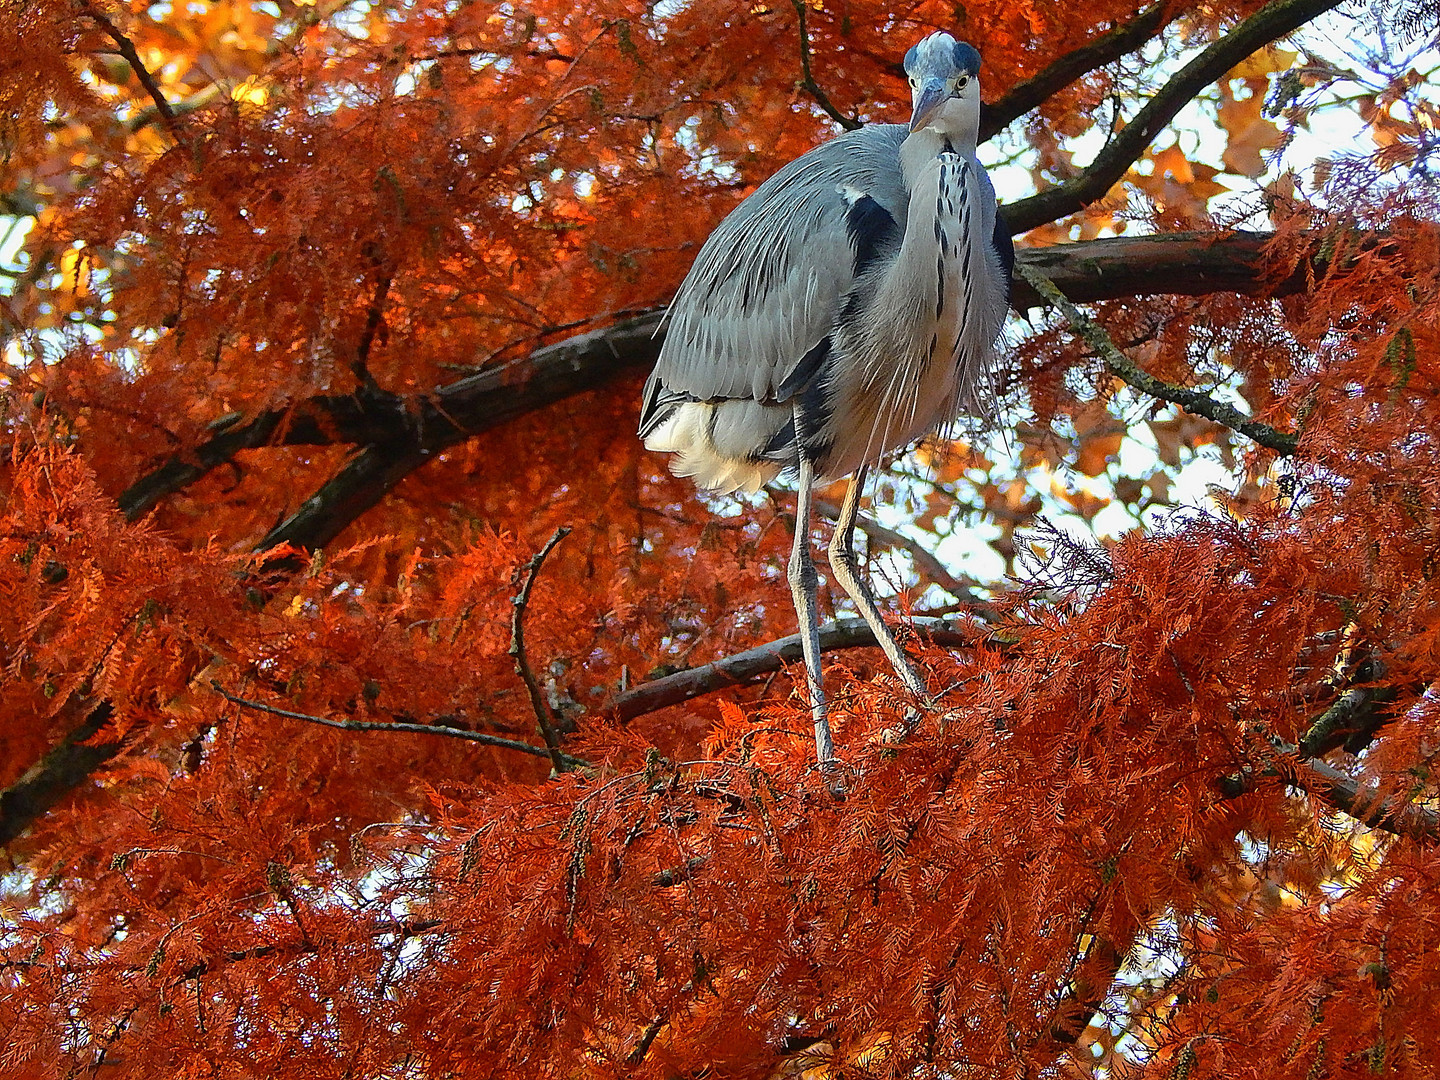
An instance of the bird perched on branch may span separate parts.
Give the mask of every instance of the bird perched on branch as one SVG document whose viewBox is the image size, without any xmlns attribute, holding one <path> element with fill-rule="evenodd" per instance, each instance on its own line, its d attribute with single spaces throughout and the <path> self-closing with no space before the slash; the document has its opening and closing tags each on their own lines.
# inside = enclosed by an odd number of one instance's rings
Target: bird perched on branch
<svg viewBox="0 0 1440 1080">
<path fill-rule="evenodd" d="M 977 413 L 983 406 L 1007 304 L 1014 253 L 988 177 L 976 158 L 980 107 L 979 54 L 946 33 L 933 33 L 913 47 L 904 59 L 914 107 L 909 125 L 871 125 L 844 134 L 789 163 L 744 200 L 708 238 L 669 309 L 667 337 L 644 393 L 639 431 L 648 449 L 672 453 L 671 470 L 716 493 L 757 490 L 786 469 L 798 470 L 798 509 L 789 578 L 801 629 L 819 760 L 833 758 L 819 655 L 815 571 L 809 543 L 813 486 L 853 474 L 828 552 L 833 575 L 852 598 L 907 688 L 923 701 L 926 687 L 883 621 L 854 556 L 853 532 L 861 489 L 869 466 L 966 412 Z"/>
</svg>

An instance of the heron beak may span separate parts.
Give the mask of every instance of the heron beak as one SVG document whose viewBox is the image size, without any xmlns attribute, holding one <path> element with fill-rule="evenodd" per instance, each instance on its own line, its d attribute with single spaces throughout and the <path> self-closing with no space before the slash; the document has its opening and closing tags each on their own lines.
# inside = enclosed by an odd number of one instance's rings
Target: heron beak
<svg viewBox="0 0 1440 1080">
<path fill-rule="evenodd" d="M 909 128 L 912 133 L 927 125 L 947 97 L 944 84 L 938 79 L 927 79 L 915 101 Z"/>
</svg>

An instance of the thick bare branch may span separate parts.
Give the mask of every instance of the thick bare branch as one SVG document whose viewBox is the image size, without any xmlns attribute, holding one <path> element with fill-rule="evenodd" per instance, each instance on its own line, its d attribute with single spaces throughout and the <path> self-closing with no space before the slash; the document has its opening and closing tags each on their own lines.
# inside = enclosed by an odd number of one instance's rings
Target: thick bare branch
<svg viewBox="0 0 1440 1080">
<path fill-rule="evenodd" d="M 1217 779 L 1216 787 L 1224 798 L 1236 798 L 1253 790 L 1259 777 L 1279 777 L 1313 797 L 1369 827 L 1428 844 L 1440 843 L 1440 812 L 1413 803 L 1400 792 L 1385 797 L 1376 787 L 1364 785 L 1321 759 L 1320 755 L 1347 745 L 1357 733 L 1367 744 L 1386 719 L 1376 708 L 1395 700 L 1396 688 L 1365 685 L 1351 688 L 1312 721 L 1297 746 L 1273 736 L 1270 741 L 1276 753 L 1266 764 Z M 1375 673 L 1369 668 L 1365 677 Z"/>
<path fill-rule="evenodd" d="M 262 550 L 287 543 L 302 547 L 322 547 L 430 456 L 471 436 L 492 430 L 524 414 L 646 368 L 655 361 L 661 342 L 661 312 L 654 312 L 536 350 L 524 360 L 464 378 L 417 402 L 375 391 L 367 395 L 319 397 L 242 422 L 233 416 L 216 423 L 216 435 L 187 457 L 174 459 L 136 483 L 120 497 L 121 508 L 132 520 L 244 449 L 276 443 L 295 445 L 357 444 L 368 448 L 258 545 Z M 1039 270 L 1077 303 L 1156 293 L 1198 295 L 1226 290 L 1251 295 L 1289 295 L 1306 289 L 1310 274 L 1326 269 L 1319 238 L 1310 257 L 1281 279 L 1273 278 L 1264 252 L 1270 235 L 1192 233 L 1139 238 L 1120 238 L 1021 251 L 1018 265 Z M 119 744 L 83 745 L 101 726 L 85 723 L 0 796 L 0 843 L 15 837 L 119 750 Z M 741 664 L 732 678 L 717 668 L 707 677 L 691 671 L 638 688 L 611 706 L 634 716 L 755 677 Z M 1022 276 L 1015 283 L 1014 304 L 1022 309 L 1041 302 Z M 768 674 L 799 655 L 763 659 L 754 674 Z M 762 648 L 762 652 L 799 644 L 792 637 Z M 1360 246 L 1386 242 L 1373 235 Z"/>
<path fill-rule="evenodd" d="M 418 467 L 429 456 L 527 413 L 653 365 L 663 339 L 662 312 L 654 312 L 536 350 L 523 360 L 458 380 L 425 398 L 409 400 L 376 391 L 360 396 L 320 396 L 243 421 L 233 415 L 216 422 L 216 434 L 191 453 L 174 458 L 127 489 L 119 499 L 122 511 L 133 520 L 243 450 L 272 444 L 301 445 L 355 444 L 375 447 L 379 460 L 352 463 L 351 472 L 393 478 L 403 458 Z M 1289 295 L 1307 287 L 1307 265 L 1279 280 L 1270 277 L 1264 249 L 1272 236 L 1259 233 L 1186 233 L 1136 238 L 1114 238 L 1019 252 L 1018 266 L 1038 269 L 1076 303 L 1155 294 L 1201 295 L 1225 291 L 1254 295 Z M 287 542 L 312 548 L 329 541 L 348 522 L 337 516 L 338 508 L 350 505 L 367 508 L 390 488 L 371 492 L 372 498 L 350 503 L 344 480 L 269 534 L 262 547 Z M 1040 298 L 1018 273 L 1012 302 L 1019 311 L 1040 304 Z M 1318 242 L 1312 265 L 1323 269 Z"/>
<path fill-rule="evenodd" d="M 349 462 L 291 515 L 267 534 L 255 547 L 262 552 L 286 545 L 312 550 L 323 547 L 366 511 L 375 505 L 392 489 L 429 459 L 430 451 L 388 443 L 369 446 Z"/>
<path fill-rule="evenodd" d="M 657 311 L 541 348 L 521 361 L 485 370 L 452 383 L 425 398 L 409 400 L 378 391 L 364 396 L 319 396 L 284 410 L 269 411 L 243 423 L 233 416 L 217 423 L 217 434 L 191 454 L 171 460 L 123 492 L 118 503 L 128 518 L 137 519 L 168 495 L 184 489 L 241 450 L 277 443 L 287 445 L 327 445 L 341 442 L 372 446 L 393 457 L 407 449 L 428 456 L 561 399 L 599 387 L 624 373 L 654 364 L 662 338 L 655 334 L 663 314 Z M 286 523 L 270 535 L 263 547 L 285 542 L 300 543 L 301 523 Z"/>
<path fill-rule="evenodd" d="M 607 711 L 623 723 L 640 716 L 770 674 L 802 659 L 801 635 L 794 634 L 699 667 L 675 673 L 643 684 L 618 696 Z M 953 619 L 917 616 L 906 623 L 935 644 L 947 647 L 967 647 L 983 637 L 984 633 Z M 873 633 L 862 619 L 843 619 L 831 623 L 820 629 L 820 647 L 823 652 L 877 646 Z"/>
<path fill-rule="evenodd" d="M 1061 185 L 1001 208 L 1012 233 L 1019 234 L 1072 213 L 1104 196 L 1171 121 L 1202 90 L 1253 53 L 1302 26 L 1319 15 L 1339 5 L 1342 0 L 1275 0 L 1219 39 L 1179 71 L 1100 152 L 1082 174 Z"/>
<path fill-rule="evenodd" d="M 122 744 L 118 741 L 90 742 L 105 726 L 113 710 L 109 702 L 103 702 L 90 710 L 84 721 L 67 734 L 62 741 L 0 794 L 0 844 L 9 844 L 36 819 L 66 797 L 96 769 L 119 752 Z"/>
</svg>

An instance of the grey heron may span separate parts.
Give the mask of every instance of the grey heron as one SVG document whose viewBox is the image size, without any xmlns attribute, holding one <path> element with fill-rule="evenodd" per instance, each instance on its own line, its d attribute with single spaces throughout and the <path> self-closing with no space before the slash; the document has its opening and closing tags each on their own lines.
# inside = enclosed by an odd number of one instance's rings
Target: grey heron
<svg viewBox="0 0 1440 1080">
<path fill-rule="evenodd" d="M 933 33 L 909 50 L 904 61 L 914 105 L 909 125 L 870 125 L 841 135 L 794 160 L 758 187 L 708 237 L 670 307 L 668 333 L 644 392 L 639 432 L 649 450 L 672 453 L 671 470 L 713 492 L 756 491 L 786 469 L 798 470 L 798 506 L 788 577 L 799 619 L 819 761 L 833 759 L 819 652 L 815 570 L 809 543 L 813 486 L 852 475 L 828 550 L 832 573 L 859 609 L 909 693 L 924 702 L 927 687 L 887 628 L 854 556 L 853 533 L 861 490 L 869 467 L 963 413 L 981 410 L 1008 301 L 1014 253 L 991 183 L 976 157 L 980 104 L 978 51 L 945 33 Z"/>
</svg>

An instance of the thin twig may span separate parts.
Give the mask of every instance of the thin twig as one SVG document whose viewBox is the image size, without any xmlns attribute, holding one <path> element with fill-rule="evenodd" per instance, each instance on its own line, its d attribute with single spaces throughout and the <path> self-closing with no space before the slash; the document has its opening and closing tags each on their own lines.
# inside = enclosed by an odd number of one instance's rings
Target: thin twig
<svg viewBox="0 0 1440 1080">
<path fill-rule="evenodd" d="M 920 543 L 882 525 L 866 515 L 859 515 L 856 522 L 857 526 L 874 543 L 905 552 L 909 556 L 919 572 L 967 606 L 975 615 L 988 621 L 996 616 L 993 608 L 968 585 L 950 573 L 940 560 Z M 814 508 L 817 513 L 832 521 L 838 518 L 840 510 L 838 505 L 827 500 L 814 499 Z"/>
<path fill-rule="evenodd" d="M 164 121 L 167 129 L 177 144 L 185 144 L 176 114 L 153 77 L 141 60 L 133 43 L 105 14 L 88 5 L 84 9 L 84 13 L 100 25 L 116 44 L 120 52 L 154 102 L 156 109 Z"/>
<path fill-rule="evenodd" d="M 1144 393 L 1179 406 L 1188 412 L 1201 416 L 1248 437 L 1260 445 L 1283 455 L 1294 454 L 1298 441 L 1298 434 L 1284 432 L 1249 418 L 1228 404 L 1214 399 L 1202 392 L 1172 385 L 1144 372 L 1119 350 L 1104 329 L 1079 310 L 1047 277 L 1030 267 L 1017 263 L 1016 270 L 1045 301 L 1062 312 L 1076 333 L 1095 351 L 1110 372 Z"/>
<path fill-rule="evenodd" d="M 807 9 L 805 0 L 791 0 L 797 14 L 800 43 L 800 54 L 803 76 L 800 84 L 815 100 L 830 117 L 848 131 L 856 130 L 863 126 L 861 122 L 842 113 L 835 107 L 813 77 L 811 69 L 811 55 L 807 24 Z"/>
<path fill-rule="evenodd" d="M 555 774 L 568 771 L 566 756 L 560 750 L 556 727 L 558 719 L 551 712 L 528 661 L 524 646 L 524 616 L 534 582 L 544 561 L 554 547 L 572 531 L 571 526 L 560 526 L 542 548 L 516 573 L 524 573 L 524 579 L 519 591 L 513 598 L 512 636 L 508 654 L 514 659 L 516 671 L 525 684 L 536 719 L 538 728 L 545 742 Z"/>
<path fill-rule="evenodd" d="M 352 720 L 338 720 L 289 710 L 233 695 L 226 691 L 216 682 L 212 681 L 211 686 L 221 696 L 232 704 L 252 710 L 341 730 L 387 732 L 421 734 L 455 738 L 544 758 L 552 756 L 547 748 L 488 734 L 444 726 L 402 722 L 379 722 Z M 582 759 L 562 754 L 562 758 L 572 767 L 589 768 L 591 764 Z"/>
</svg>

